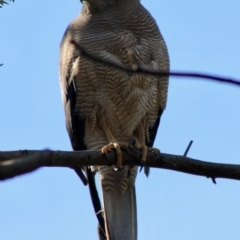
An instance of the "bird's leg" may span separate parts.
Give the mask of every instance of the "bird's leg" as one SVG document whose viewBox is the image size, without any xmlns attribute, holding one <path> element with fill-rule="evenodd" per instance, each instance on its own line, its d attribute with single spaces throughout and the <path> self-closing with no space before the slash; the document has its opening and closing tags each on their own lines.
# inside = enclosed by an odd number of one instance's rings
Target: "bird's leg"
<svg viewBox="0 0 240 240">
<path fill-rule="evenodd" d="M 136 137 L 132 137 L 129 142 L 129 148 L 132 150 L 137 149 L 142 150 L 141 164 L 140 171 L 141 171 L 143 166 L 144 166 L 145 163 L 147 158 L 148 148 L 146 145 L 139 145 L 141 144 L 137 143 L 137 139 Z M 129 176 L 132 168 L 132 166 L 129 166 L 129 171 L 128 169 L 129 174 Z"/>
<path fill-rule="evenodd" d="M 128 148 L 129 149 L 133 151 L 136 149 L 138 149 L 137 144 L 137 138 L 132 136 L 129 141 Z"/>
<path fill-rule="evenodd" d="M 110 150 L 115 149 L 117 154 L 117 159 L 116 170 L 121 171 L 119 170 L 123 170 L 122 163 L 122 152 L 120 146 L 120 145 L 115 139 L 113 136 L 111 131 L 109 127 L 105 127 L 104 130 L 107 137 L 110 143 L 105 146 L 101 149 L 102 151 L 102 153 L 106 153 L 112 151 Z"/>
<path fill-rule="evenodd" d="M 148 147 L 145 145 L 144 145 L 141 147 L 142 151 L 141 166 L 139 171 L 141 172 L 142 169 L 146 162 L 147 158 L 147 153 L 150 152 L 154 152 L 156 156 L 157 155 L 160 153 L 160 150 L 156 148 Z"/>
<path fill-rule="evenodd" d="M 136 137 L 134 137 L 132 136 L 129 141 L 128 147 L 127 151 L 132 150 L 133 152 L 136 148 L 136 146 L 135 146 L 137 142 L 137 141 Z M 132 170 L 134 166 L 133 165 L 129 165 L 128 168 L 128 176 L 129 178 L 131 174 L 131 170 Z"/>
</svg>

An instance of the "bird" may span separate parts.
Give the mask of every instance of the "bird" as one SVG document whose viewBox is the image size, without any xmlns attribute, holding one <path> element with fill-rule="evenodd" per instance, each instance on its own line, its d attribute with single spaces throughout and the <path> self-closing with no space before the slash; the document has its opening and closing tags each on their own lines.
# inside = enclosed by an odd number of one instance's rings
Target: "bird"
<svg viewBox="0 0 240 240">
<path fill-rule="evenodd" d="M 170 64 L 168 50 L 164 39 L 155 20 L 140 2 L 140 0 L 84 0 L 82 4 L 82 8 L 79 15 L 69 24 L 63 36 L 60 46 L 60 61 L 59 73 L 61 94 L 65 115 L 66 126 L 73 150 L 77 151 L 84 150 L 102 150 L 102 153 L 107 155 L 109 151 L 116 151 L 117 155 L 116 166 L 100 166 L 88 167 L 84 169 L 89 186 L 94 208 L 100 224 L 101 234 L 108 240 L 137 240 L 137 211 L 135 185 L 138 170 L 138 166 L 122 166 L 122 149 L 128 149 L 132 141 L 136 149 L 142 150 L 142 161 L 146 161 L 147 151 L 151 151 L 157 132 L 162 114 L 166 107 L 168 91 L 168 76 L 151 75 L 137 70 L 144 69 L 169 72 Z M 99 174 L 102 195 L 103 209 L 96 189 L 95 180 L 95 171 Z M 84 180 L 83 169 L 75 169 L 79 176 Z M 133 70 L 125 72 L 124 68 Z M 97 56 L 96 60 L 91 56 Z"/>
</svg>

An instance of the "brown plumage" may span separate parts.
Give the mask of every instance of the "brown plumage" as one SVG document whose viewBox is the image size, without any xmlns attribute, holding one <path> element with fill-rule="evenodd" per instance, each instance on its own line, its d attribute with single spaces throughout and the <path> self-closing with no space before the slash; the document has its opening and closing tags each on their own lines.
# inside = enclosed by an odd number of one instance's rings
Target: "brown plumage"
<svg viewBox="0 0 240 240">
<path fill-rule="evenodd" d="M 140 148 L 146 145 L 150 147 L 153 145 L 161 115 L 166 105 L 167 98 L 168 78 L 153 76 L 141 73 L 129 73 L 112 66 L 93 60 L 82 53 L 78 44 L 89 53 L 118 64 L 130 67 L 142 66 L 154 70 L 169 71 L 169 59 L 166 46 L 155 21 L 147 10 L 140 4 L 139 0 L 90 0 L 84 1 L 81 13 L 69 26 L 64 35 L 61 45 L 60 72 L 60 81 L 62 96 L 66 117 L 66 123 L 71 142 L 74 150 L 94 149 L 101 149 L 111 141 L 115 141 L 121 145 L 127 145 L 132 136 L 137 137 L 137 146 Z M 127 165 L 122 172 L 115 172 L 112 166 L 100 166 L 93 169 L 99 172 L 103 193 L 104 211 L 107 239 L 116 240 L 137 240 L 137 222 L 135 189 L 134 185 L 138 167 L 133 167 L 129 178 Z M 91 174 L 88 168 L 88 175 Z"/>
</svg>

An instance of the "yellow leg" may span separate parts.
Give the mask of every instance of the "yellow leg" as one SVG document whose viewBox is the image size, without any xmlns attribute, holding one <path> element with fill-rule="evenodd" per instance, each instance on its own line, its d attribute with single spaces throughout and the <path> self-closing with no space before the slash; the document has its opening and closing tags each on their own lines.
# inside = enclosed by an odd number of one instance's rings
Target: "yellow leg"
<svg viewBox="0 0 240 240">
<path fill-rule="evenodd" d="M 112 151 L 110 150 L 115 149 L 117 154 L 117 162 L 116 166 L 118 170 L 119 169 L 122 167 L 122 152 L 120 146 L 120 145 L 115 139 L 113 136 L 111 131 L 109 127 L 106 127 L 104 130 L 107 137 L 110 143 L 102 148 L 102 153 L 106 153 Z"/>
<path fill-rule="evenodd" d="M 147 158 L 147 153 L 150 152 L 154 152 L 156 156 L 157 155 L 160 153 L 160 150 L 156 148 L 148 147 L 145 145 L 141 147 L 142 151 L 142 155 L 141 162 L 140 173 L 142 169 L 146 162 Z"/>
</svg>

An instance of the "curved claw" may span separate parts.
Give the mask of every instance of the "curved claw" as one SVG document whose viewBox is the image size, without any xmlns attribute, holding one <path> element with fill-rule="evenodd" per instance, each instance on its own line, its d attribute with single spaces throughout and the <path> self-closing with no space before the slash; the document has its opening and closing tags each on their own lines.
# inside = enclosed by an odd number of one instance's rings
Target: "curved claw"
<svg viewBox="0 0 240 240">
<path fill-rule="evenodd" d="M 139 173 L 142 171 L 145 161 L 143 161 L 142 159 L 140 168 Z"/>
<path fill-rule="evenodd" d="M 145 144 L 142 148 L 142 156 L 140 168 L 139 172 L 141 172 L 143 167 L 144 166 L 146 162 L 148 149 L 146 145 Z"/>
</svg>

